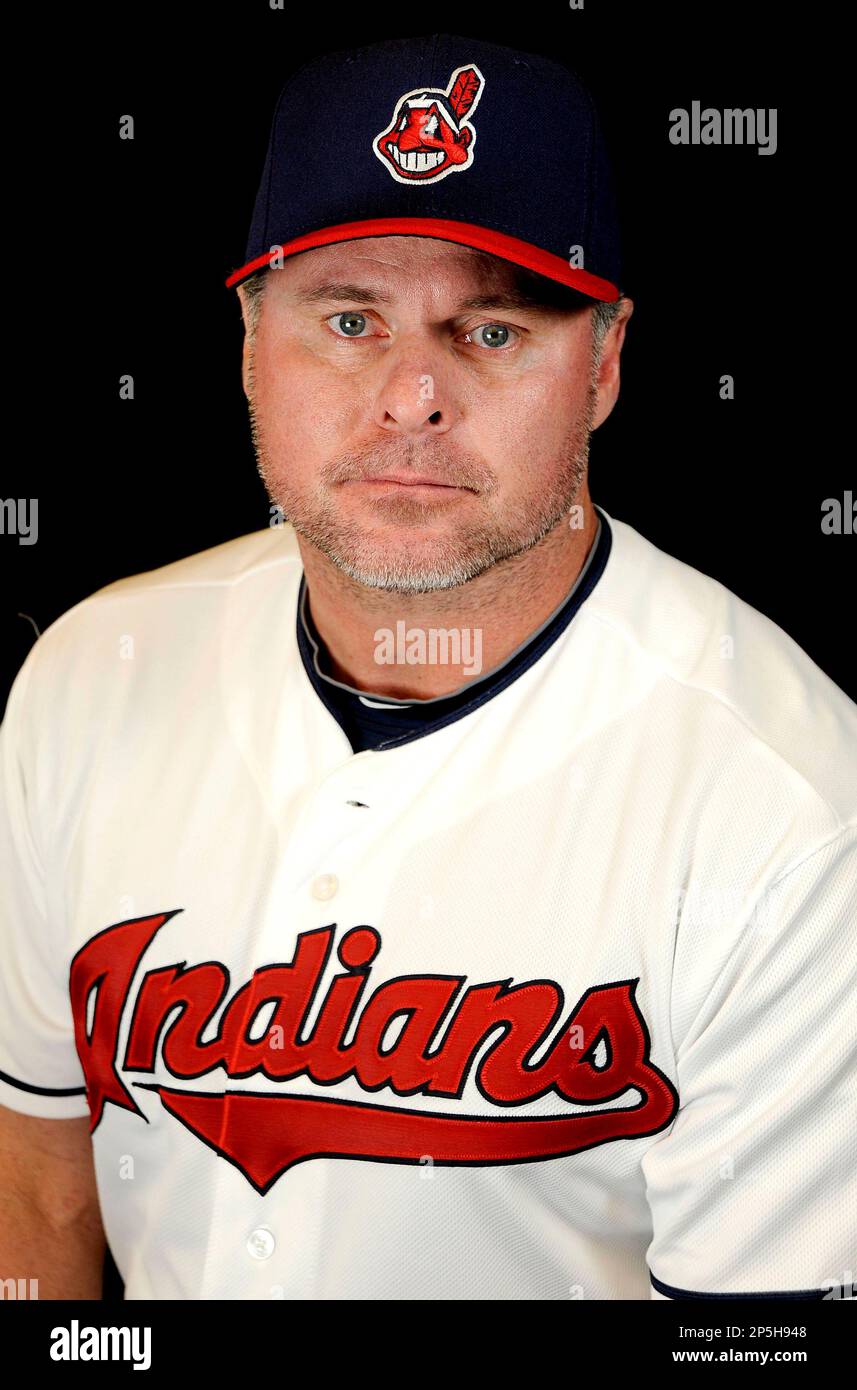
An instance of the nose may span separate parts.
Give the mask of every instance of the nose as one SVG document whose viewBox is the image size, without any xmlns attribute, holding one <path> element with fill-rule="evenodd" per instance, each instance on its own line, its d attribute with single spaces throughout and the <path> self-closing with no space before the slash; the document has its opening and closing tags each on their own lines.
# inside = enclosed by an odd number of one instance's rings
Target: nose
<svg viewBox="0 0 857 1390">
<path fill-rule="evenodd" d="M 447 432 L 459 417 L 460 413 L 455 403 L 447 366 L 439 360 L 436 348 L 422 346 L 414 342 L 407 345 L 399 343 L 385 354 L 381 370 L 383 374 L 374 402 L 373 418 L 376 425 L 391 432 L 414 437 Z"/>
</svg>

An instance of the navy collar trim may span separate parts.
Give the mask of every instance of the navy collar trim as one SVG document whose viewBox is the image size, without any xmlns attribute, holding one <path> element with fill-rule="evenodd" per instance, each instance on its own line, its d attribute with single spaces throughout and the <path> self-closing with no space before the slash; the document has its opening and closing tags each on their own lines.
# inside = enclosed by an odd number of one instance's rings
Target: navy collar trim
<svg viewBox="0 0 857 1390">
<path fill-rule="evenodd" d="M 566 629 L 603 574 L 612 546 L 612 533 L 607 516 L 596 507 L 599 525 L 593 545 L 571 591 L 539 628 L 500 665 L 455 693 L 426 700 L 406 701 L 374 695 L 333 679 L 320 669 L 319 657 L 325 647 L 309 610 L 305 575 L 301 576 L 296 609 L 297 640 L 304 668 L 319 698 L 343 729 L 354 748 L 354 733 L 362 740 L 367 726 L 375 726 L 381 734 L 390 734 L 369 745 L 381 750 L 400 746 L 451 724 L 496 696 L 533 666 Z M 395 732 L 396 722 L 405 723 L 404 732 Z"/>
</svg>

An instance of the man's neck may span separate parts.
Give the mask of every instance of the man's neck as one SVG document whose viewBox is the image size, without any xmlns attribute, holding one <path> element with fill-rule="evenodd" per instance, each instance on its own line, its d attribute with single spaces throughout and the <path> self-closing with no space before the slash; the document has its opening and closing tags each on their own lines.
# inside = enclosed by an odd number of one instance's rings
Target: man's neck
<svg viewBox="0 0 857 1390">
<path fill-rule="evenodd" d="M 327 649 L 329 672 L 334 678 L 367 693 L 399 699 L 428 699 L 456 692 L 504 662 L 547 620 L 569 594 L 590 552 L 598 527 L 598 517 L 587 497 L 583 527 L 571 528 L 566 517 L 532 549 L 495 565 L 476 578 L 453 589 L 413 595 L 368 589 L 344 574 L 318 550 L 298 536 L 306 579 L 308 602 L 313 621 Z M 459 634 L 471 666 L 426 660 L 418 663 L 379 664 L 379 628 L 391 633 L 390 647 L 396 649 L 396 634 L 404 637 L 404 648 L 414 650 L 414 633 L 424 634 L 428 645 L 431 628 Z M 481 670 L 473 670 L 472 653 L 479 643 Z M 400 640 L 396 656 L 404 650 Z"/>
</svg>

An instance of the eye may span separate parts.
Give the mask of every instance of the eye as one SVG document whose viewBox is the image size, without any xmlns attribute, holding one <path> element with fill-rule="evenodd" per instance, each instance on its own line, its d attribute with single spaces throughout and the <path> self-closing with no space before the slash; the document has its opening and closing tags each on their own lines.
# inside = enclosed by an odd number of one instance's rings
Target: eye
<svg viewBox="0 0 857 1390">
<path fill-rule="evenodd" d="M 475 343 L 479 346 L 491 349 L 500 349 L 508 346 L 510 335 L 516 330 L 510 330 L 506 325 L 490 323 L 481 325 L 474 329 L 467 332 L 466 339 Z M 481 341 L 476 335 L 483 335 Z"/>
<path fill-rule="evenodd" d="M 346 311 L 329 317 L 326 321 L 336 335 L 346 337 L 357 337 L 366 336 L 363 331 L 371 326 L 365 315 L 355 311 Z"/>
<path fill-rule="evenodd" d="M 425 124 L 424 133 L 429 136 L 433 136 L 436 134 L 438 126 L 438 120 L 437 115 L 433 113 Z"/>
</svg>

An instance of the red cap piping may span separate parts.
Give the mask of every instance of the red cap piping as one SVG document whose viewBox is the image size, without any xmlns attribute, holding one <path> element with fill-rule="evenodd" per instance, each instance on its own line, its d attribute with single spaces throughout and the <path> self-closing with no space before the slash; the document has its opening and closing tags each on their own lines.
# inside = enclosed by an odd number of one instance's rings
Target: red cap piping
<svg viewBox="0 0 857 1390">
<path fill-rule="evenodd" d="M 435 238 L 473 247 L 519 265 L 595 299 L 613 303 L 621 297 L 619 289 L 609 281 L 571 265 L 561 257 L 537 247 L 526 241 L 473 224 L 456 221 L 419 217 L 389 217 L 341 224 L 307 233 L 253 259 L 231 274 L 225 283 L 229 289 L 268 264 L 278 255 L 291 256 L 307 250 L 348 240 L 391 235 L 413 235 Z"/>
</svg>

